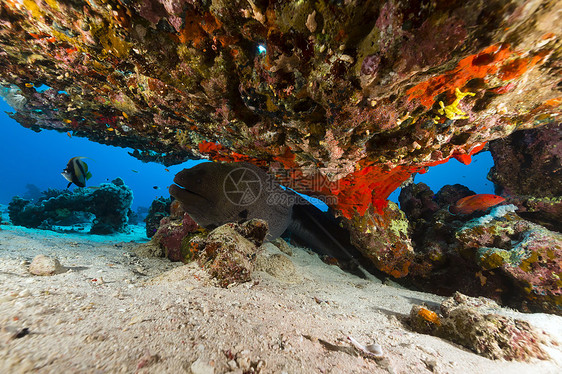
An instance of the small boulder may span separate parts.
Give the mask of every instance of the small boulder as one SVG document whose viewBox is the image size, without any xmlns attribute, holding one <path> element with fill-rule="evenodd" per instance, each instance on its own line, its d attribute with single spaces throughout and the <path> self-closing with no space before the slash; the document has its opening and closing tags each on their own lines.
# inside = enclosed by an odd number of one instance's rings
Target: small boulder
<svg viewBox="0 0 562 374">
<path fill-rule="evenodd" d="M 410 315 L 409 323 L 413 330 L 417 332 L 437 336 L 451 341 L 470 349 L 478 354 L 491 359 L 500 359 L 522 361 L 528 361 L 534 358 L 545 360 L 550 358 L 542 346 L 549 340 L 547 334 L 536 331 L 528 322 L 489 312 L 499 307 L 492 301 L 481 297 L 477 298 L 469 297 L 457 292 L 454 296 L 441 303 L 440 314 L 418 305 L 413 306 Z"/>
<path fill-rule="evenodd" d="M 32 274 L 42 276 L 48 276 L 62 273 L 66 271 L 66 270 L 60 263 L 56 258 L 53 258 L 42 255 L 37 255 L 32 261 L 29 267 L 29 272 Z"/>
<path fill-rule="evenodd" d="M 251 280 L 251 274 L 254 269 L 254 264 L 258 248 L 262 243 L 267 233 L 267 223 L 262 220 L 253 219 L 242 224 L 230 223 L 221 226 L 210 232 L 206 238 L 197 235 L 182 245 L 187 248 L 183 251 L 190 254 L 214 279 L 218 280 L 220 286 L 227 287 L 233 284 L 246 282 Z"/>
<path fill-rule="evenodd" d="M 182 213 L 179 218 L 172 216 L 162 218 L 158 230 L 151 241 L 157 244 L 163 251 L 166 257 L 172 261 L 180 261 L 187 262 L 186 256 L 181 249 L 183 239 L 188 235 L 200 229 L 198 225 L 193 220 L 188 213 Z"/>
</svg>

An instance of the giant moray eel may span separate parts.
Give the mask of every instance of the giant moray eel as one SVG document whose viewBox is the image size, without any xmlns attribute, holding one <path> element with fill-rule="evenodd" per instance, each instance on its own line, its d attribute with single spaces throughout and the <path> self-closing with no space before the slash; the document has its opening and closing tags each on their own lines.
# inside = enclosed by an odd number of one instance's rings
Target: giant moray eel
<svg viewBox="0 0 562 374">
<path fill-rule="evenodd" d="M 170 194 L 182 203 L 185 210 L 200 226 L 211 229 L 230 222 L 243 222 L 255 218 L 265 220 L 270 228 L 266 240 L 272 240 L 282 235 L 323 255 L 337 259 L 343 268 L 371 267 L 361 254 L 350 242 L 348 232 L 341 227 L 335 218 L 323 212 L 291 190 L 282 188 L 274 178 L 255 165 L 247 163 L 227 163 L 205 162 L 179 172 L 174 179 L 174 184 L 169 187 Z"/>
</svg>

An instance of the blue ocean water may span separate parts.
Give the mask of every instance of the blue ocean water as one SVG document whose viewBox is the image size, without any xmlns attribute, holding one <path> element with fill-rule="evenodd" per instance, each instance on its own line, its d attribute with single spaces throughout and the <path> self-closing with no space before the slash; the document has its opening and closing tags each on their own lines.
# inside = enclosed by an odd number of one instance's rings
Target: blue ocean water
<svg viewBox="0 0 562 374">
<path fill-rule="evenodd" d="M 2 181 L 0 189 L 0 204 L 8 204 L 14 195 L 25 195 L 27 184 L 36 185 L 41 191 L 50 188 L 64 189 L 68 183 L 60 174 L 70 158 L 77 156 L 89 157 L 84 160 L 88 165 L 93 177 L 87 182 L 90 187 L 121 177 L 134 191 L 133 211 L 140 207 L 149 207 L 152 201 L 159 196 L 169 197 L 167 187 L 172 183 L 174 175 L 184 168 L 188 168 L 202 161 L 189 161 L 185 163 L 168 167 L 155 163 L 144 163 L 129 155 L 130 149 L 103 145 L 81 138 L 49 130 L 44 130 L 38 133 L 23 127 L 4 113 L 13 111 L 4 101 L 0 100 L 0 147 L 2 158 L 0 165 L 0 173 Z M 482 152 L 474 157 L 471 165 L 463 165 L 455 160 L 433 167 L 425 174 L 415 176 L 415 182 L 425 182 L 436 193 L 443 185 L 459 183 L 468 187 L 477 193 L 493 193 L 493 184 L 485 178 L 493 162 L 490 152 Z M 399 188 L 390 196 L 390 200 L 398 202 Z M 313 200 L 314 204 L 324 210 L 326 206 L 318 200 Z"/>
<path fill-rule="evenodd" d="M 0 100 L 0 147 L 3 159 L 0 163 L 0 173 L 3 181 L 0 191 L 0 204 L 7 204 L 14 195 L 23 195 L 26 191 L 26 184 L 35 184 L 41 191 L 50 188 L 64 189 L 69 182 L 60 175 L 71 157 L 84 156 L 93 177 L 87 182 L 87 186 L 95 186 L 120 177 L 132 188 L 134 193 L 133 210 L 140 206 L 149 207 L 152 201 L 159 196 L 169 196 L 167 189 L 172 182 L 175 174 L 184 168 L 188 168 L 201 161 L 192 161 L 168 167 L 155 163 L 144 163 L 128 154 L 132 149 L 109 146 L 93 142 L 83 138 L 72 136 L 52 130 L 44 130 L 37 133 L 20 125 L 5 113 L 14 111 L 4 102 Z M 72 184 L 71 189 L 76 187 Z"/>
<path fill-rule="evenodd" d="M 423 182 L 431 188 L 435 194 L 445 185 L 450 184 L 462 184 L 478 194 L 488 193 L 489 194 L 494 194 L 494 184 L 486 178 L 490 169 L 493 165 L 493 159 L 490 152 L 486 151 L 477 154 L 472 157 L 472 161 L 469 165 L 465 165 L 454 159 L 446 163 L 432 167 L 424 174 L 417 174 L 414 178 L 415 183 Z M 389 200 L 397 202 L 400 192 L 399 188 L 389 196 Z"/>
</svg>

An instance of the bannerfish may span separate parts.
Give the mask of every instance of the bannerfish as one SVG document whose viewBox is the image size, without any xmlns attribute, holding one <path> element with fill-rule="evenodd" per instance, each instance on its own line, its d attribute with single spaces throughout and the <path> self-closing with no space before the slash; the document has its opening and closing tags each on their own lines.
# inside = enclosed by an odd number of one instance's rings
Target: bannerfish
<svg viewBox="0 0 562 374">
<path fill-rule="evenodd" d="M 208 229 L 213 229 L 221 225 L 232 222 L 242 223 L 251 219 L 262 219 L 268 223 L 269 230 L 266 240 L 272 240 L 280 236 L 287 237 L 321 254 L 338 260 L 342 266 L 354 270 L 358 268 L 366 275 L 362 269 L 368 268 L 371 273 L 374 268 L 351 243 L 348 232 L 340 226 L 338 221 L 330 215 L 325 213 L 290 189 L 285 189 L 278 184 L 275 179 L 257 166 L 245 162 L 233 163 L 205 162 L 177 173 L 169 190 L 170 194 L 180 201 L 185 210 L 197 224 Z"/>
<path fill-rule="evenodd" d="M 65 179 L 69 182 L 66 188 L 69 188 L 71 185 L 73 183 L 79 187 L 85 187 L 87 180 L 91 178 L 92 174 L 88 171 L 88 167 L 86 163 L 81 160 L 87 157 L 72 157 L 69 161 L 66 167 L 61 174 Z"/>
<path fill-rule="evenodd" d="M 476 211 L 485 210 L 491 207 L 499 204 L 505 201 L 503 197 L 491 194 L 476 194 L 474 195 L 468 196 L 460 199 L 452 206 L 450 208 L 451 213 L 456 214 L 460 213 L 463 214 L 470 214 Z"/>
</svg>

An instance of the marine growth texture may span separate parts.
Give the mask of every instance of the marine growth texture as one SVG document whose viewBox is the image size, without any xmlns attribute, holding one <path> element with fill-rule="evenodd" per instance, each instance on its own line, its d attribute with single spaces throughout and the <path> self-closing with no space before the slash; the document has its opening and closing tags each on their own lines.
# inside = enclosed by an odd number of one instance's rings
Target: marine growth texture
<svg viewBox="0 0 562 374">
<path fill-rule="evenodd" d="M 554 0 L 426 1 L 387 0 L 357 1 L 178 0 L 112 1 L 1 0 L 0 5 L 0 82 L 2 94 L 15 111 L 10 115 L 22 125 L 35 130 L 54 129 L 102 143 L 135 148 L 133 155 L 144 160 L 154 160 L 170 165 L 192 158 L 251 162 L 273 170 L 282 181 L 301 192 L 338 197 L 331 205 L 347 217 L 364 214 L 370 205 L 382 213 L 388 195 L 413 173 L 454 158 L 469 164 L 471 155 L 482 149 L 489 140 L 505 137 L 514 131 L 559 121 L 561 104 L 562 2 Z"/>
</svg>

